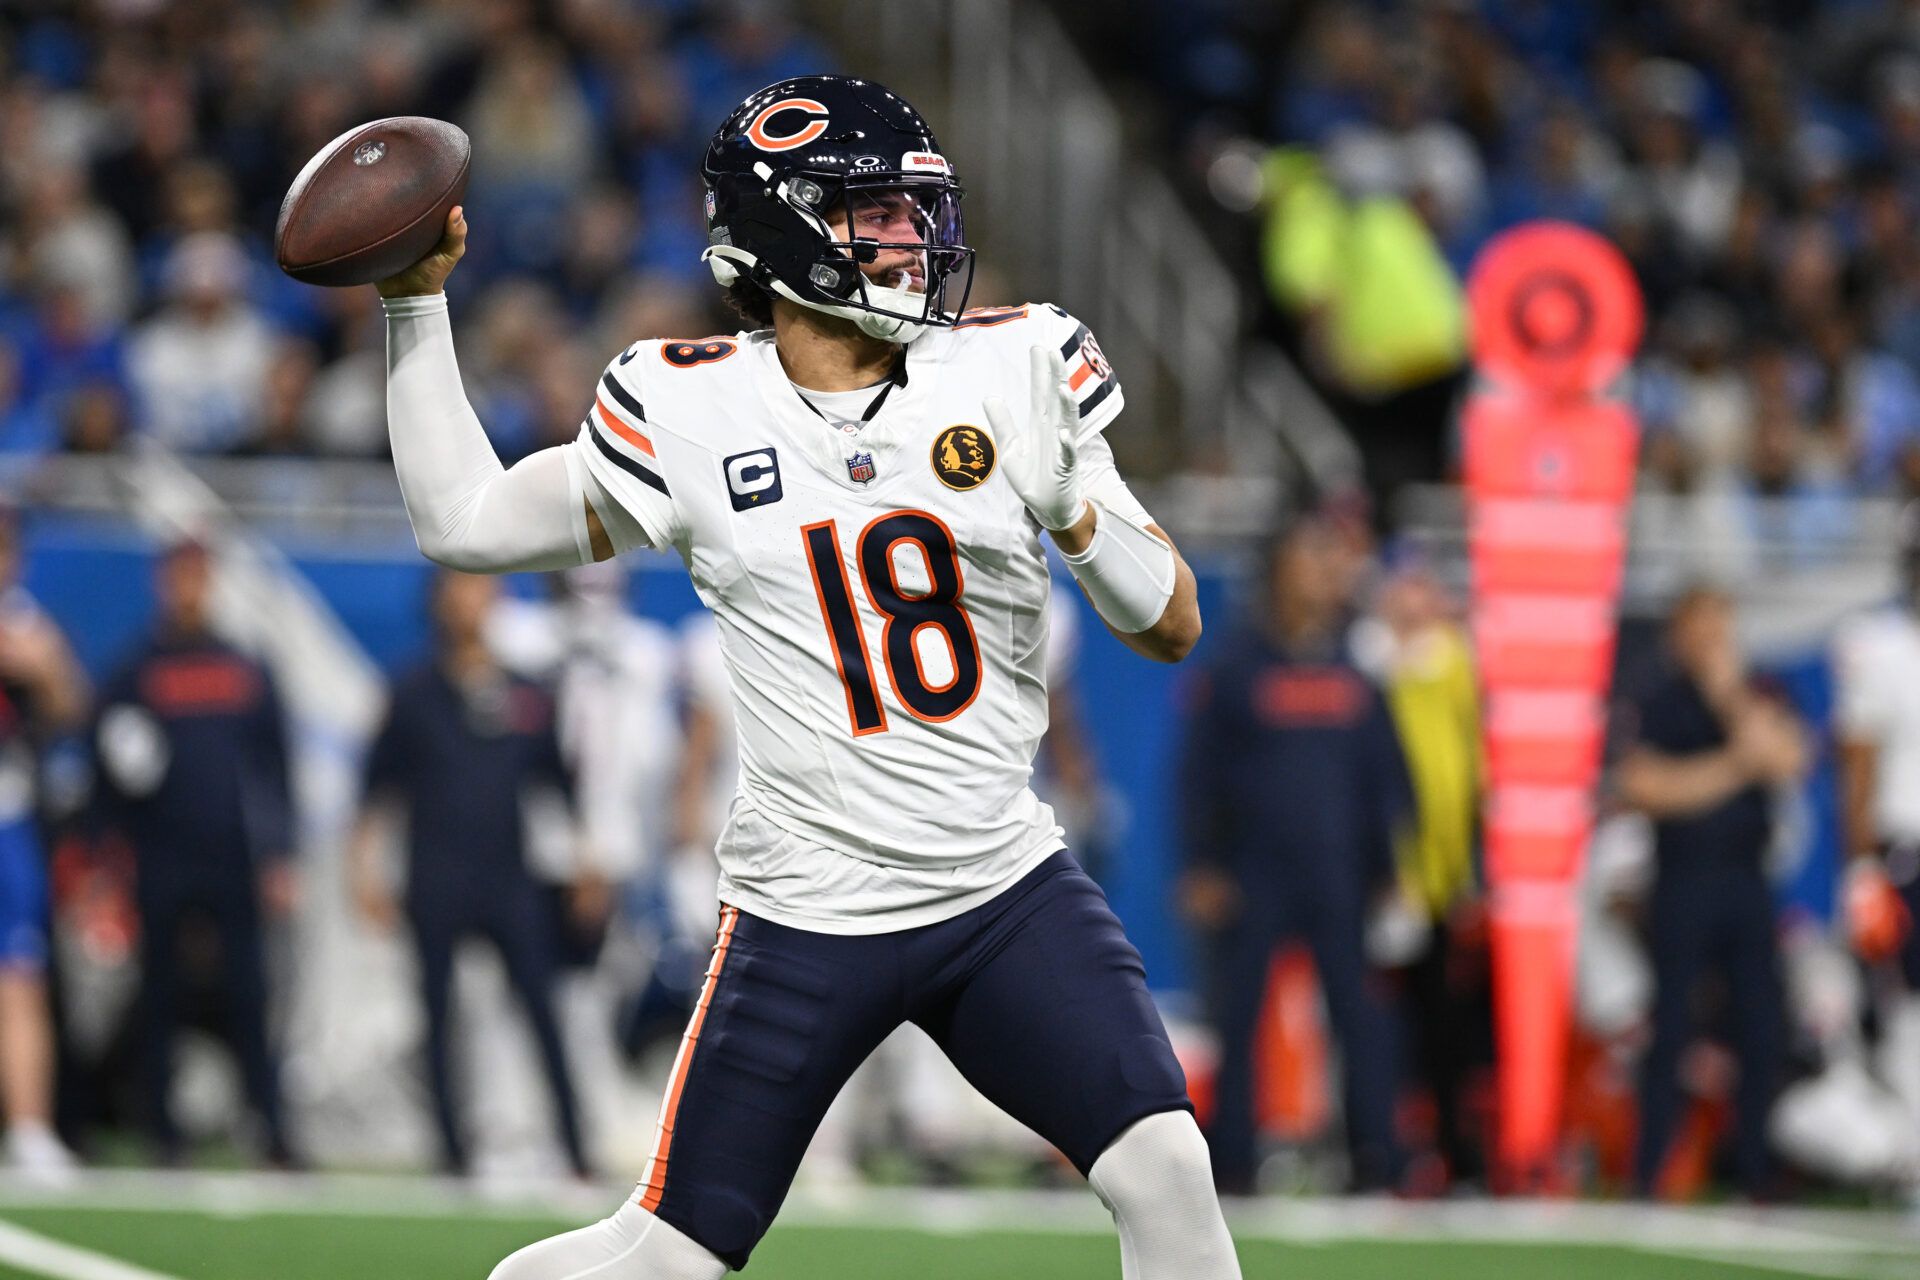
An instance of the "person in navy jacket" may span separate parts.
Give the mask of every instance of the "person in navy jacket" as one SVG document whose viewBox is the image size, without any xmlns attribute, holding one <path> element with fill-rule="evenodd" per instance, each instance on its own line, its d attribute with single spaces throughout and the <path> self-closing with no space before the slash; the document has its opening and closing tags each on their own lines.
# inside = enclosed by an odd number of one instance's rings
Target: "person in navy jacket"
<svg viewBox="0 0 1920 1280">
<path fill-rule="evenodd" d="M 469 1148 L 452 1091 L 451 1028 L 454 963 L 459 943 L 470 937 L 485 938 L 496 947 L 531 1025 L 551 1091 L 559 1136 L 575 1174 L 591 1173 L 578 1124 L 576 1098 L 554 1004 L 560 947 L 550 895 L 528 868 L 528 799 L 543 786 L 563 799 L 570 823 L 575 815 L 573 775 L 562 757 L 551 692 L 504 669 L 486 643 L 484 626 L 497 598 L 497 585 L 488 577 L 442 571 L 433 582 L 435 652 L 395 680 L 388 714 L 371 748 L 365 770 L 365 802 L 354 834 L 351 871 L 357 906 L 370 924 L 385 930 L 406 922 L 416 944 L 427 1027 L 426 1058 L 444 1169 L 461 1174 L 469 1168 Z M 394 895 L 380 855 L 390 830 L 403 820 L 407 835 L 404 892 Z M 583 876 L 573 902 L 576 920 L 599 908 Z"/>
<path fill-rule="evenodd" d="M 1799 783 L 1812 763 L 1808 735 L 1783 696 L 1751 674 L 1738 643 L 1734 600 L 1717 588 L 1701 585 L 1681 593 L 1667 621 L 1667 664 L 1625 711 L 1613 782 L 1620 801 L 1646 815 L 1653 824 L 1654 875 L 1646 906 L 1646 933 L 1655 982 L 1651 1041 L 1641 1065 L 1639 1129 L 1634 1174 L 1638 1192 L 1656 1195 L 1685 1109 L 1682 1056 L 1699 1034 L 1700 979 L 1718 973 L 1724 993 L 1724 1024 L 1738 1064 L 1731 1169 L 1743 1194 L 1761 1199 L 1776 1193 L 1767 1128 L 1789 1047 L 1776 908 L 1766 862 L 1779 824 L 1775 793 Z"/>
<path fill-rule="evenodd" d="M 273 677 L 265 666 L 216 636 L 210 622 L 212 563 L 204 545 L 185 541 L 163 553 L 157 571 L 158 618 L 149 638 L 102 688 L 95 731 L 105 822 L 125 837 L 135 852 L 141 930 L 144 1079 L 149 1121 L 163 1160 L 176 1163 L 184 1153 L 169 1105 L 174 1041 L 185 1010 L 189 978 L 210 979 L 217 989 L 248 1097 L 262 1124 L 269 1160 L 293 1163 L 281 1102 L 277 1057 L 269 1036 L 263 917 L 289 913 L 296 894 L 285 719 Z"/>
<path fill-rule="evenodd" d="M 1272 546 L 1265 606 L 1222 645 L 1189 692 L 1187 739 L 1180 783 L 1186 868 L 1181 884 L 1182 911 L 1207 940 L 1209 1010 L 1222 1044 L 1210 1138 L 1218 1183 L 1227 1192 L 1251 1192 L 1258 1172 L 1253 1051 L 1271 954 L 1279 940 L 1296 935 L 1310 946 L 1342 1053 L 1346 1123 L 1356 1189 L 1380 1189 L 1398 1182 L 1402 1160 L 1392 1123 L 1397 1073 L 1391 1016 L 1368 971 L 1363 939 L 1369 910 L 1392 883 L 1395 827 L 1412 813 L 1411 784 L 1388 708 L 1378 688 L 1354 665 L 1345 646 L 1346 582 L 1336 531 L 1322 519 L 1307 516 L 1284 531 Z"/>
</svg>

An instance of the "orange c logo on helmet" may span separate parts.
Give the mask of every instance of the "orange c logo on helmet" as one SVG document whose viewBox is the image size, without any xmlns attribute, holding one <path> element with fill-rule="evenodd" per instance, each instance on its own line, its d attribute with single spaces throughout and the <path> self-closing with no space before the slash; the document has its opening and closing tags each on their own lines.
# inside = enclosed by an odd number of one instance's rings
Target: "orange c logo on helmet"
<svg viewBox="0 0 1920 1280">
<path fill-rule="evenodd" d="M 820 137 L 828 128 L 829 114 L 826 107 L 817 100 L 802 98 L 787 98 L 766 107 L 754 119 L 746 131 L 746 136 L 756 147 L 769 152 L 783 151 L 802 146 Z M 804 112 L 806 123 L 795 132 L 777 137 L 768 132 L 767 126 L 775 117 L 788 112 Z"/>
</svg>

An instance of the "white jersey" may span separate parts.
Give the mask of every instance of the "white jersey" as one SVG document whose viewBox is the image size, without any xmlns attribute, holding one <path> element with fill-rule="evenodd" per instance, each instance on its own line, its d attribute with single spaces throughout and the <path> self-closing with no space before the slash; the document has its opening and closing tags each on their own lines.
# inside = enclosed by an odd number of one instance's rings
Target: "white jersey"
<svg viewBox="0 0 1920 1280">
<path fill-rule="evenodd" d="M 617 884 L 640 874 L 665 854 L 672 774 L 681 736 L 675 708 L 676 640 L 666 626 L 631 614 L 617 601 L 546 603 L 502 599 L 487 620 L 486 641 L 504 665 L 524 676 L 554 685 L 561 745 L 575 772 L 575 806 L 594 869 Z M 547 880 L 569 880 L 579 867 L 570 830 L 562 840 L 537 842 L 530 853 L 536 868 Z"/>
<path fill-rule="evenodd" d="M 1111 474 L 1111 453 L 1098 434 L 1121 409 L 1121 390 L 1086 327 L 1049 305 L 972 311 L 953 329 L 934 329 L 907 347 L 903 374 L 869 423 L 832 426 L 787 380 L 769 330 L 694 341 L 639 341 L 607 367 L 581 438 L 591 477 L 620 510 L 602 513 L 622 550 L 641 543 L 678 550 L 717 622 L 740 738 L 740 785 L 718 847 L 723 901 L 796 928 L 875 934 L 939 921 L 984 902 L 1062 846 L 1059 825 L 1028 787 L 1035 748 L 1046 727 L 1048 573 L 1037 525 L 1000 471 L 981 401 L 997 395 L 1018 416 L 1030 412 L 1030 347 L 1044 343 L 1064 352 L 1084 425 L 1083 467 Z M 1116 478 L 1096 490 L 1109 506 L 1132 501 Z"/>
<path fill-rule="evenodd" d="M 1908 607 L 1892 606 L 1858 616 L 1841 625 L 1834 645 L 1836 681 L 1835 720 L 1840 736 L 1871 742 L 1878 748 L 1873 813 L 1879 836 L 1901 842 L 1920 841 L 1920 678 L 1920 621 Z"/>
</svg>

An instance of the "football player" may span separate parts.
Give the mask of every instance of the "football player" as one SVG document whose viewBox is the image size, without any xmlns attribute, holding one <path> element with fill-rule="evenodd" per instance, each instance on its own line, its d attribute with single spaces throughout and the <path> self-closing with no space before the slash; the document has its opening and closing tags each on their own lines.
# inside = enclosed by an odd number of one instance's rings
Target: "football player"
<svg viewBox="0 0 1920 1280">
<path fill-rule="evenodd" d="M 718 939 L 661 1108 L 655 1145 L 636 1193 L 602 1223 L 527 1247 L 499 1265 L 494 1280 L 713 1280 L 743 1265 L 776 1214 L 815 1126 L 851 1072 L 903 1020 L 921 1025 L 986 1096 L 1058 1146 L 1114 1213 L 1129 1280 L 1213 1280 L 1240 1275 L 1181 1073 L 1133 949 L 1100 891 L 1065 851 L 1053 815 L 1026 785 L 1046 719 L 1047 535 L 1115 635 L 1149 659 L 1179 661 L 1201 632 L 1192 573 L 1119 477 L 1101 432 L 1122 408 L 1121 390 L 1088 329 L 1052 305 L 964 310 L 973 254 L 962 239 L 959 184 L 923 118 L 904 100 L 870 81 L 814 75 L 780 82 L 746 99 L 714 133 L 704 160 L 712 272 L 750 323 L 734 336 L 635 342 L 605 368 L 578 439 L 503 470 L 461 388 L 442 286 L 463 251 L 467 225 L 456 208 L 434 253 L 381 285 L 388 322 L 388 404 L 394 459 L 417 540 L 430 559 L 470 571 L 551 570 L 647 546 L 677 551 L 718 624 L 740 731 L 741 783 L 717 851 L 721 867 Z"/>
</svg>

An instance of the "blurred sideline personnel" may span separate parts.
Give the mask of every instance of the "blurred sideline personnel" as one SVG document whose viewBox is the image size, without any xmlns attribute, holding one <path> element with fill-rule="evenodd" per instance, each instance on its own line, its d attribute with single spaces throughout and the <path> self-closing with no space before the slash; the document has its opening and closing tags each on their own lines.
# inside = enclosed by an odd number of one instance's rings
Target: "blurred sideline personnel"
<svg viewBox="0 0 1920 1280">
<path fill-rule="evenodd" d="M 1039 745 L 1033 789 L 1050 803 L 1078 860 L 1093 878 L 1109 887 L 1119 869 L 1111 864 L 1116 823 L 1125 817 L 1105 792 L 1080 705 L 1079 684 L 1075 677 L 1083 629 L 1075 601 L 1055 595 L 1049 601 L 1047 666 L 1048 708 L 1047 730 Z"/>
<path fill-rule="evenodd" d="M 1887 1080 L 1913 1117 L 1920 1117 L 1920 939 L 1912 924 L 1920 909 L 1920 502 L 1903 510 L 1898 537 L 1903 598 L 1845 623 L 1836 638 L 1836 727 L 1840 750 L 1844 828 L 1849 850 L 1845 903 L 1855 949 L 1875 965 L 1899 959 L 1905 990 L 1891 1008 L 1883 1009 L 1885 1042 L 1881 1056 Z"/>
<path fill-rule="evenodd" d="M 429 258 L 381 284 L 389 321 L 389 415 L 395 462 L 418 540 L 430 558 L 471 570 L 557 569 L 644 545 L 678 550 L 719 625 L 741 735 L 742 783 L 718 851 L 722 869 L 719 938 L 663 1104 L 655 1147 L 636 1195 L 604 1222 L 524 1249 L 496 1268 L 495 1280 L 713 1280 L 744 1265 L 783 1201 L 809 1137 L 848 1076 L 902 1020 L 918 1022 L 988 1097 L 1054 1143 L 1090 1181 L 1117 1218 L 1126 1274 L 1145 1280 L 1212 1280 L 1239 1275 L 1181 1073 L 1130 943 L 1095 885 L 1064 851 L 1052 814 L 1026 787 L 1035 744 L 1045 729 L 1046 530 L 1114 633 L 1148 658 L 1178 661 L 1200 634 L 1193 576 L 1120 479 L 1101 433 L 1122 406 L 1118 384 L 1085 326 L 1046 304 L 962 314 L 972 258 L 961 236 L 958 183 L 922 117 L 872 82 L 814 75 L 775 83 L 740 104 L 711 139 L 705 161 L 712 268 L 754 330 L 725 338 L 635 342 L 606 368 L 579 439 L 504 470 L 462 392 L 442 285 L 465 248 L 461 211 Z"/>
<path fill-rule="evenodd" d="M 83 727 L 89 709 L 87 684 L 59 628 L 20 584 L 19 516 L 0 509 L 0 1102 L 7 1123 L 7 1163 L 23 1172 L 58 1179 L 73 1169 L 74 1159 L 52 1130 L 53 1035 L 47 983 L 49 902 L 45 855 L 37 832 L 36 807 L 41 750 L 54 740 Z"/>
<path fill-rule="evenodd" d="M 1263 610 L 1221 647 L 1192 694 L 1180 791 L 1186 803 L 1187 865 L 1181 884 L 1182 911 L 1208 938 L 1210 1012 L 1222 1043 L 1211 1140 L 1217 1182 L 1226 1192 L 1253 1193 L 1258 1161 L 1253 1053 L 1271 957 L 1282 938 L 1303 936 L 1312 953 L 1341 1052 L 1352 1187 L 1360 1191 L 1396 1186 L 1403 1167 L 1394 1129 L 1396 1036 L 1364 949 L 1367 915 L 1394 887 L 1393 837 L 1412 813 L 1410 783 L 1386 700 L 1348 657 L 1338 535 L 1326 520 L 1312 515 L 1294 522 L 1271 546 Z"/>
<path fill-rule="evenodd" d="M 561 976 L 556 998 L 588 1155 L 600 1162 L 610 1153 L 606 1145 L 628 1105 L 619 1043 L 620 1005 L 634 1005 L 623 985 L 634 948 L 616 943 L 610 961 L 602 963 L 620 903 L 628 906 L 623 930 L 648 938 L 638 905 L 665 861 L 669 835 L 664 821 L 683 738 L 676 710 L 678 667 L 675 635 L 668 627 L 633 613 L 626 565 L 609 560 L 544 577 L 545 599 L 501 598 L 488 617 L 485 640 L 506 667 L 553 689 L 562 754 L 572 775 L 575 824 L 550 806 L 534 807 L 526 862 L 548 898 L 561 946 Z M 711 877 L 697 926 L 700 963 L 686 965 L 695 975 L 702 969 L 713 894 Z M 677 1033 L 691 1007 L 690 999 L 672 1010 L 671 1030 Z"/>
<path fill-rule="evenodd" d="M 432 584 L 433 655 L 396 681 L 388 712 L 366 762 L 364 806 L 351 843 L 354 896 L 363 915 L 375 928 L 392 929 L 402 916 L 379 856 L 396 821 L 407 833 L 404 913 L 416 943 L 427 1031 L 427 1063 L 444 1166 L 451 1174 L 469 1171 L 468 1149 L 452 1090 L 450 1025 L 454 964 L 459 943 L 474 934 L 494 943 L 529 1018 L 552 1094 L 561 1141 L 574 1173 L 587 1177 L 574 1091 L 555 1012 L 558 941 L 546 894 L 527 866 L 527 803 L 532 789 L 545 785 L 572 800 L 573 778 L 562 758 L 552 698 L 543 688 L 500 667 L 483 635 L 498 589 L 491 578 L 441 571 Z M 590 889 L 580 895 L 585 910 L 604 912 L 604 894 Z"/>
<path fill-rule="evenodd" d="M 279 1165 L 295 1163 L 283 1116 L 277 1057 L 269 1038 L 262 909 L 279 918 L 291 913 L 297 894 L 285 721 L 271 672 L 214 635 L 211 622 L 212 562 L 207 547 L 187 540 L 164 552 L 157 573 L 159 616 L 149 641 L 104 687 L 96 730 L 106 822 L 121 832 L 135 852 L 137 901 L 141 925 L 143 1061 L 149 1122 L 164 1161 L 177 1164 L 186 1154 L 169 1105 L 173 1050 L 189 979 L 202 986 L 217 954 L 220 991 L 246 1091 L 264 1126 L 268 1158 Z"/>
<path fill-rule="evenodd" d="M 573 775 L 576 807 L 585 836 L 562 865 L 538 867 L 545 880 L 568 880 L 582 889 L 580 852 L 593 856 L 592 876 L 610 885 L 628 882 L 656 865 L 671 840 L 665 815 L 679 756 L 675 703 L 678 661 L 675 636 L 667 626 L 632 613 L 628 603 L 628 576 L 623 565 L 607 561 L 546 578 L 551 595 L 541 602 L 502 597 L 489 615 L 485 634 L 488 645 L 509 669 L 553 689 L 563 754 Z"/>
<path fill-rule="evenodd" d="M 1476 880 L 1475 854 L 1481 791 L 1481 718 L 1471 643 L 1440 583 L 1424 565 L 1402 565 L 1383 583 L 1377 602 L 1377 626 L 1362 628 L 1379 652 L 1377 670 L 1396 726 L 1413 790 L 1414 818 L 1397 839 L 1400 897 L 1394 909 L 1379 913 L 1369 930 L 1369 958 L 1399 970 L 1407 1027 L 1414 1042 L 1409 1057 L 1433 1093 L 1438 1148 L 1451 1181 L 1479 1182 L 1484 1173 L 1484 1157 L 1461 1109 L 1469 1072 L 1491 1058 L 1491 1025 L 1484 946 L 1484 916 Z"/>
<path fill-rule="evenodd" d="M 1718 590 L 1694 587 L 1673 606 L 1667 638 L 1673 668 L 1633 708 L 1629 745 L 1614 775 L 1619 798 L 1654 821 L 1655 874 L 1646 920 L 1655 980 L 1653 1039 L 1642 1065 L 1636 1183 L 1641 1194 L 1656 1193 L 1681 1106 L 1681 1056 L 1699 1031 L 1695 1014 L 1697 983 L 1710 972 L 1722 978 L 1738 1070 L 1734 1172 L 1745 1195 L 1770 1194 L 1767 1123 L 1784 1062 L 1784 998 L 1779 970 L 1774 900 L 1765 865 L 1775 826 L 1769 790 L 1802 778 L 1810 760 L 1803 731 L 1783 702 L 1756 690 L 1736 645 L 1732 602 Z"/>
</svg>

